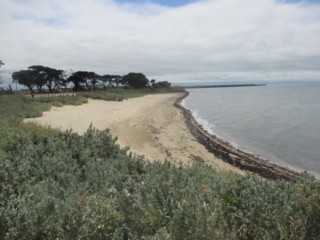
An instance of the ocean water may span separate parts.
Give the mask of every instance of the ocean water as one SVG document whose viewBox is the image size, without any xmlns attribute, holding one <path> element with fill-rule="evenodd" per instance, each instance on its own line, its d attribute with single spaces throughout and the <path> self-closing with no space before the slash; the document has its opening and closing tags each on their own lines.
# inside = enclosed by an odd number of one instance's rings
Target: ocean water
<svg viewBox="0 0 320 240">
<path fill-rule="evenodd" d="M 320 175 L 320 82 L 292 82 L 288 83 L 271 83 L 266 86 L 254 87 L 223 88 L 189 89 L 190 94 L 181 104 L 191 111 L 199 123 L 208 131 L 228 141 L 240 149 L 262 156 L 264 158 L 283 166 L 298 170 L 305 170 L 319 177 Z"/>
</svg>

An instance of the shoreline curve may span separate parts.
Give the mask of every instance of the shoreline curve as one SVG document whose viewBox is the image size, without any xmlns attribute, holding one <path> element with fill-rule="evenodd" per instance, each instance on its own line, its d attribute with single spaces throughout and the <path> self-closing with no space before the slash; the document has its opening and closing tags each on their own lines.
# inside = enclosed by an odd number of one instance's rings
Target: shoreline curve
<svg viewBox="0 0 320 240">
<path fill-rule="evenodd" d="M 281 179 L 294 181 L 298 179 L 301 174 L 297 172 L 287 168 L 283 167 L 250 153 L 244 151 L 235 147 L 228 142 L 221 139 L 205 130 L 196 120 L 192 114 L 192 112 L 181 105 L 182 100 L 189 96 L 188 91 L 186 93 L 175 101 L 174 106 L 181 110 L 183 114 L 188 128 L 192 134 L 197 140 L 201 144 L 205 146 L 207 150 L 225 162 L 229 163 L 229 164 L 242 170 L 246 170 L 257 174 L 267 179 L 276 180 Z"/>
</svg>

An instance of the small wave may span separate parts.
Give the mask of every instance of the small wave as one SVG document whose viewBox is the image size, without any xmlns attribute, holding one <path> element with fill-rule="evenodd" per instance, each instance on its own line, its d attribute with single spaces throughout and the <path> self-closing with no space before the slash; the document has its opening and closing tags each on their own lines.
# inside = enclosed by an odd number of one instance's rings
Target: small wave
<svg viewBox="0 0 320 240">
<path fill-rule="evenodd" d="M 240 149 L 239 145 L 237 143 L 230 139 L 227 139 L 222 136 L 215 131 L 213 130 L 217 127 L 216 126 L 215 124 L 208 121 L 204 119 L 199 115 L 197 111 L 193 111 L 192 114 L 195 119 L 199 125 L 203 127 L 203 129 L 207 131 L 209 134 L 213 135 L 222 140 L 228 143 L 234 147 L 238 149 Z"/>
<path fill-rule="evenodd" d="M 193 113 L 192 111 L 192 114 L 195 119 L 199 124 L 200 125 L 209 133 L 213 135 L 217 135 L 216 134 L 213 129 L 216 127 L 213 123 L 211 123 L 208 121 L 204 119 L 199 116 L 198 112 L 194 111 Z"/>
<path fill-rule="evenodd" d="M 181 106 L 185 108 L 187 108 L 186 105 L 186 99 L 189 97 L 187 97 L 183 99 L 180 103 Z"/>
</svg>

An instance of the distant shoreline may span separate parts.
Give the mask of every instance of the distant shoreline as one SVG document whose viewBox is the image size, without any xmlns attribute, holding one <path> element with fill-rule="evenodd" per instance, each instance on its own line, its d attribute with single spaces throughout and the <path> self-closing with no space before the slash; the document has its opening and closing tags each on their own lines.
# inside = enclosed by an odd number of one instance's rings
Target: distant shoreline
<svg viewBox="0 0 320 240">
<path fill-rule="evenodd" d="M 199 143 L 203 144 L 207 149 L 208 151 L 212 153 L 219 158 L 235 167 L 252 172 L 256 173 L 265 178 L 275 180 L 279 179 L 292 180 L 297 180 L 300 174 L 297 172 L 270 162 L 260 157 L 250 153 L 240 150 L 233 146 L 228 142 L 221 139 L 216 136 L 209 133 L 196 121 L 191 112 L 191 111 L 185 108 L 181 104 L 182 100 L 186 98 L 190 94 L 187 92 L 180 98 L 176 101 L 174 105 L 182 111 L 185 118 L 186 123 L 190 131 L 195 137 Z"/>
<path fill-rule="evenodd" d="M 219 85 L 203 85 L 187 86 L 183 88 L 187 89 L 202 88 L 226 88 L 243 87 L 255 87 L 266 86 L 266 84 L 221 84 Z"/>
</svg>

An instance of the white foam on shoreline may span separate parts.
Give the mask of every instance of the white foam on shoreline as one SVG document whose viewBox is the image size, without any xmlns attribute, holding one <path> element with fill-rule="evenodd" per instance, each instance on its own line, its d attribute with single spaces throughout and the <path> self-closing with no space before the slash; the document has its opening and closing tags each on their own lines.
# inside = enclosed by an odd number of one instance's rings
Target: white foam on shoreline
<svg viewBox="0 0 320 240">
<path fill-rule="evenodd" d="M 211 123 L 208 121 L 199 116 L 198 112 L 196 111 L 192 112 L 191 112 L 193 117 L 200 126 L 211 135 L 212 135 L 227 143 L 228 143 L 233 146 L 233 147 L 243 151 L 243 150 L 239 148 L 239 146 L 236 142 L 229 139 L 224 138 L 216 132 L 215 131 L 216 125 L 213 123 Z M 248 151 L 245 152 L 249 153 L 255 156 L 255 154 Z"/>
<path fill-rule="evenodd" d="M 212 135 L 216 135 L 217 136 L 213 129 L 216 127 L 213 123 L 211 123 L 208 121 L 200 117 L 197 111 L 193 111 L 186 106 L 186 99 L 188 98 L 184 98 L 181 102 L 180 105 L 186 109 L 188 109 L 191 113 L 192 115 L 199 125 L 203 127 L 208 133 Z"/>
<path fill-rule="evenodd" d="M 193 117 L 194 117 L 194 118 L 198 123 L 201 126 L 210 134 L 212 135 L 216 135 L 213 130 L 216 126 L 212 123 L 211 123 L 208 121 L 204 119 L 199 116 L 198 112 L 194 111 L 195 112 L 191 112 Z"/>
<path fill-rule="evenodd" d="M 234 147 L 235 148 L 240 149 L 238 144 L 235 142 L 231 140 L 227 140 L 215 132 L 214 130 L 216 127 L 217 126 L 213 123 L 211 123 L 200 116 L 197 111 L 194 111 L 187 107 L 186 104 L 188 97 L 186 97 L 181 101 L 180 105 L 191 112 L 192 115 L 198 124 L 205 130 L 210 134 L 215 136 L 221 140 L 228 143 Z M 251 154 L 255 155 L 256 154 L 252 153 Z M 249 153 L 251 152 L 247 152 Z"/>
<path fill-rule="evenodd" d="M 186 99 L 189 97 L 184 97 L 180 103 L 181 106 L 187 109 L 188 109 L 186 106 Z"/>
</svg>

